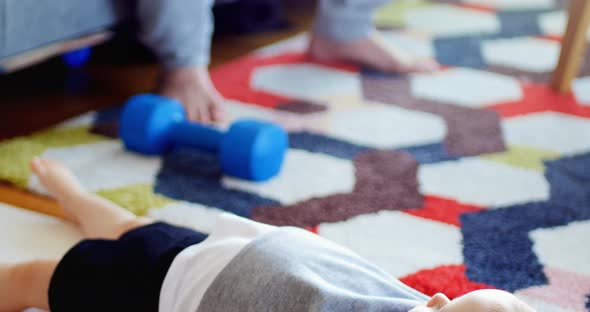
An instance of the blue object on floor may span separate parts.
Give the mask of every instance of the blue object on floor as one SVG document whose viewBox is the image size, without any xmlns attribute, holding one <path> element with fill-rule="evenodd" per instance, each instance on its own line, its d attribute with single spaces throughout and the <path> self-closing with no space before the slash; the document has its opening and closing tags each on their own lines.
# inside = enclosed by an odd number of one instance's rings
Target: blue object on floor
<svg viewBox="0 0 590 312">
<path fill-rule="evenodd" d="M 90 47 L 87 47 L 72 51 L 71 51 L 62 55 L 62 58 L 65 64 L 70 68 L 75 69 L 83 67 L 89 60 L 91 56 L 92 50 Z"/>
<path fill-rule="evenodd" d="M 127 101 L 121 117 L 119 130 L 120 136 L 127 148 L 133 151 L 146 154 L 155 155 L 166 153 L 178 146 L 194 147 L 201 150 L 218 154 L 220 163 L 225 174 L 240 178 L 255 181 L 262 181 L 270 179 L 279 173 L 288 147 L 288 136 L 285 130 L 272 123 L 250 119 L 239 120 L 232 124 L 228 131 L 224 132 L 212 127 L 193 122 L 187 121 L 183 106 L 177 100 L 152 94 L 141 94 L 133 97 Z"/>
</svg>

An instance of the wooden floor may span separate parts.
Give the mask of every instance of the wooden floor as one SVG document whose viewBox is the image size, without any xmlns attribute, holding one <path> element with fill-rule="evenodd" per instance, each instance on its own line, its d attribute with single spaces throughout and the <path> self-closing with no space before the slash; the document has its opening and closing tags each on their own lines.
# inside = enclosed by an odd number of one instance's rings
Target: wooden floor
<svg viewBox="0 0 590 312">
<path fill-rule="evenodd" d="M 66 70 L 59 60 L 52 60 L 16 73 L 0 77 L 0 140 L 31 133 L 82 113 L 119 104 L 133 94 L 152 91 L 156 79 L 157 65 L 143 52 L 130 51 L 129 44 L 116 40 L 93 49 L 94 54 L 91 63 L 78 73 Z M 315 0 L 284 0 L 286 4 L 285 12 L 288 28 L 264 33 L 242 35 L 228 34 L 216 35 L 213 41 L 211 67 L 216 66 L 258 48 L 289 37 L 308 29 L 313 21 Z M 6 184 L 0 184 L 0 201 L 21 207 L 57 216 L 62 216 L 58 207 L 52 200 L 22 191 Z"/>
</svg>

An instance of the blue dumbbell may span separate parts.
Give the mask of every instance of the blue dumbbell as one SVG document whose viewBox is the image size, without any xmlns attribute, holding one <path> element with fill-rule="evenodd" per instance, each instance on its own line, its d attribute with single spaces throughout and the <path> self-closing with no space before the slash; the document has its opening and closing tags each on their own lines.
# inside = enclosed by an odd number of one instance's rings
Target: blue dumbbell
<svg viewBox="0 0 590 312">
<path fill-rule="evenodd" d="M 176 146 L 181 145 L 188 146 L 211 152 L 217 152 L 220 159 L 221 168 L 225 174 L 244 179 L 256 181 L 264 181 L 274 176 L 280 171 L 288 145 L 288 137 L 285 131 L 280 127 L 271 123 L 253 120 L 241 120 L 232 124 L 228 131 L 224 133 L 214 128 L 187 121 L 184 109 L 180 103 L 176 100 L 152 94 L 143 94 L 135 96 L 128 100 L 123 110 L 120 122 L 120 136 L 126 147 L 130 150 L 144 154 L 159 155 L 167 152 Z"/>
</svg>

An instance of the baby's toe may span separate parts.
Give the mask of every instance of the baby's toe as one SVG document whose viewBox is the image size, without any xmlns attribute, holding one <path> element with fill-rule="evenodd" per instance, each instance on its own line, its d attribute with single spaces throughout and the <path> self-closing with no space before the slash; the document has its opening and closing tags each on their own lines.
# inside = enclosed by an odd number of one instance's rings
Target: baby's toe
<svg viewBox="0 0 590 312">
<path fill-rule="evenodd" d="M 57 172 L 64 171 L 68 171 L 67 167 L 62 163 L 59 161 L 54 160 L 50 159 L 40 159 L 41 164 L 42 164 L 45 171 Z"/>
<path fill-rule="evenodd" d="M 45 163 L 44 162 L 41 158 L 37 157 L 35 157 L 31 160 L 30 164 L 32 171 L 38 176 L 43 176 L 46 171 Z"/>
</svg>

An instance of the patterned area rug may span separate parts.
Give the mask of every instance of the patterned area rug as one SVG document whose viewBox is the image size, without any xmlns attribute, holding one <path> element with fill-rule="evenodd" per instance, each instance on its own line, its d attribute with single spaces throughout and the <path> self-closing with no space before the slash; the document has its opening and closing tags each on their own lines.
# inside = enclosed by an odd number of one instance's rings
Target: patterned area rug
<svg viewBox="0 0 590 312">
<path fill-rule="evenodd" d="M 496 0 L 432 1 L 393 1 L 375 16 L 385 41 L 401 45 L 419 55 L 436 57 L 446 68 L 432 74 L 388 75 L 346 64 L 320 63 L 306 58 L 304 50 L 308 38 L 304 35 L 267 47 L 216 69 L 212 75 L 216 85 L 229 102 L 227 106 L 232 118 L 251 117 L 274 121 L 290 131 L 290 147 L 282 174 L 267 183 L 252 183 L 221 175 L 216 157 L 196 150 L 181 148 L 161 158 L 144 157 L 124 151 L 116 136 L 118 108 L 85 115 L 45 131 L 0 143 L 0 178 L 37 192 L 43 192 L 26 164 L 35 155 L 61 160 L 71 167 L 87 188 L 139 214 L 152 216 L 207 231 L 215 215 L 227 211 L 263 222 L 304 227 L 352 249 L 381 266 L 406 283 L 429 295 L 440 291 L 454 297 L 471 290 L 494 287 L 513 292 L 541 311 L 589 311 L 590 302 L 590 62 L 586 62 L 571 94 L 554 94 L 546 84 L 558 57 L 560 37 L 566 24 L 565 3 L 551 0 Z"/>
</svg>

